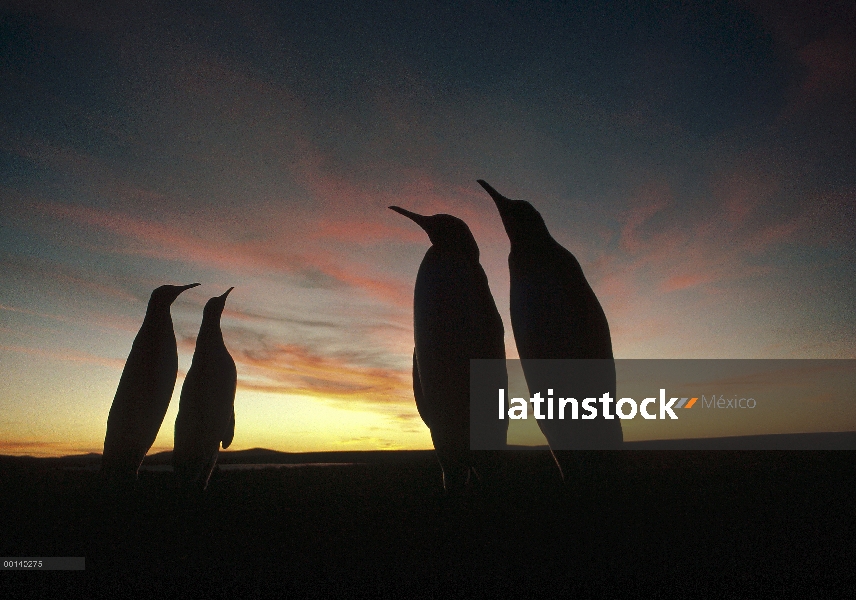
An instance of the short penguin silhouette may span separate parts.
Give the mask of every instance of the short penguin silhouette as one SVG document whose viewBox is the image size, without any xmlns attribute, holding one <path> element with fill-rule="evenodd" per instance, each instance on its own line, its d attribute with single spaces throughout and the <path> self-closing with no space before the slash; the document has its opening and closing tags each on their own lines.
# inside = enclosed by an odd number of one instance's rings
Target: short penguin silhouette
<svg viewBox="0 0 856 600">
<path fill-rule="evenodd" d="M 175 423 L 173 461 L 174 473 L 181 487 L 201 491 L 205 490 L 217 460 L 221 443 L 224 449 L 229 447 L 234 437 L 235 422 L 234 405 L 237 376 L 235 364 L 224 343 L 220 325 L 220 321 L 227 297 L 234 287 L 219 296 L 213 297 L 206 303 L 191 365 L 182 387 L 178 414 Z"/>
<path fill-rule="evenodd" d="M 470 452 L 470 359 L 505 359 L 503 324 L 491 293 L 486 275 L 479 261 L 479 248 L 467 225 L 462 220 L 447 214 L 423 216 L 393 205 L 388 208 L 413 220 L 427 233 L 432 244 L 423 259 L 417 275 L 414 294 L 414 322 L 413 389 L 419 414 L 430 430 L 433 442 L 443 473 L 444 490 L 455 493 L 464 490 L 482 455 Z M 474 407 L 481 422 L 490 422 L 491 428 L 480 433 L 492 447 L 505 447 L 508 421 L 496 419 L 496 397 L 492 394 Z M 497 388 L 507 388 L 507 375 L 503 361 L 495 383 Z M 482 410 L 494 419 L 482 420 L 479 415 Z"/>
<path fill-rule="evenodd" d="M 564 478 L 568 472 L 572 458 L 568 451 L 575 450 L 618 449 L 624 444 L 620 420 L 615 417 L 615 371 L 609 327 L 605 314 L 575 257 L 551 236 L 540 213 L 527 201 L 507 199 L 483 180 L 477 180 L 495 202 L 511 244 L 509 257 L 511 322 L 518 351 L 531 396 L 540 391 L 542 398 L 573 397 L 581 403 L 587 397 L 601 398 L 606 391 L 612 399 L 612 419 L 603 418 L 603 403 L 598 402 L 598 419 L 539 419 L 538 424 L 548 441 Z M 543 371 L 544 363 L 526 359 L 591 359 L 577 363 L 558 380 L 552 375 Z"/>
<path fill-rule="evenodd" d="M 168 408 L 175 384 L 178 366 L 177 346 L 170 311 L 171 305 L 181 293 L 200 284 L 195 283 L 182 286 L 165 285 L 157 288 L 152 292 L 141 328 L 134 340 L 127 360 L 108 416 L 101 471 L 104 478 L 109 481 L 134 481 L 144 458 L 156 438 Z"/>
</svg>

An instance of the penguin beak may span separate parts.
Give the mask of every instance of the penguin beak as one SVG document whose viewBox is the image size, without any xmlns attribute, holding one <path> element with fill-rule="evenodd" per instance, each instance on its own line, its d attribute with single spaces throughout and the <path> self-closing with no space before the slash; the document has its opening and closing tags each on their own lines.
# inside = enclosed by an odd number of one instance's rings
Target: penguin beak
<svg viewBox="0 0 856 600">
<path fill-rule="evenodd" d="M 498 192 L 484 180 L 476 180 L 488 193 L 496 204 L 497 208 L 501 214 L 505 211 L 512 201 L 505 197 Z"/>
<path fill-rule="evenodd" d="M 426 227 L 427 225 L 427 217 L 401 208 L 397 206 L 389 206 L 388 208 L 398 213 L 403 215 L 417 223 L 422 228 L 427 231 Z"/>
<path fill-rule="evenodd" d="M 185 291 L 189 289 L 201 285 L 198 283 L 194 283 L 182 286 L 176 286 L 170 285 L 162 286 L 153 292 L 152 299 L 159 290 L 163 290 L 159 292 L 161 301 L 170 305 Z"/>
<path fill-rule="evenodd" d="M 225 302 L 226 299 L 229 294 L 234 288 L 235 287 L 230 287 L 224 294 L 219 297 L 221 299 Z"/>
</svg>

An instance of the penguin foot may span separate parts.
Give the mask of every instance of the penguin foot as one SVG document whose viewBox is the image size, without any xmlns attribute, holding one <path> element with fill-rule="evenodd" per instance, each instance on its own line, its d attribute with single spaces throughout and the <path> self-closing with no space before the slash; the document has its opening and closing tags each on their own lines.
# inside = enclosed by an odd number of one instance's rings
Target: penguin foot
<svg viewBox="0 0 856 600">
<path fill-rule="evenodd" d="M 443 469 L 443 488 L 445 496 L 463 496 L 471 486 L 472 470 L 468 468 L 466 470 L 460 469 Z"/>
<path fill-rule="evenodd" d="M 116 471 L 102 469 L 99 478 L 96 496 L 97 502 L 100 507 L 111 510 L 117 510 L 130 507 L 138 487 L 138 481 L 136 472 Z"/>
<path fill-rule="evenodd" d="M 108 468 L 102 467 L 99 472 L 100 479 L 105 487 L 120 488 L 133 488 L 138 479 L 138 474 L 135 469 L 123 468 Z"/>
</svg>

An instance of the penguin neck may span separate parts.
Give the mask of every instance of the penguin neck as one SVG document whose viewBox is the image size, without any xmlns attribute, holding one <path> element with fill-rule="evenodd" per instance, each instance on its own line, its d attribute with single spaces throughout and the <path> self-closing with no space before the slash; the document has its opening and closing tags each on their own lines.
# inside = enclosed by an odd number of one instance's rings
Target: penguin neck
<svg viewBox="0 0 856 600">
<path fill-rule="evenodd" d="M 441 246 L 436 245 L 432 245 L 429 251 L 431 254 L 439 257 L 451 257 L 468 262 L 473 262 L 478 263 L 479 259 L 479 252 L 477 247 L 474 253 L 471 248 L 463 248 L 456 246 L 445 245 Z"/>
<path fill-rule="evenodd" d="M 510 240 L 511 244 L 511 253 L 521 255 L 540 254 L 546 250 L 550 249 L 558 244 L 549 233 L 545 232 L 537 235 L 532 235 L 520 236 Z"/>
<path fill-rule="evenodd" d="M 170 305 L 166 305 L 149 303 L 146 312 L 144 319 L 144 323 L 154 324 L 168 324 L 172 327 L 172 323 L 170 309 Z"/>
<path fill-rule="evenodd" d="M 224 345 L 222 334 L 219 321 L 219 316 L 210 318 L 204 316 L 199 332 L 196 345 L 197 349 L 201 347 L 213 347 L 216 345 Z"/>
</svg>

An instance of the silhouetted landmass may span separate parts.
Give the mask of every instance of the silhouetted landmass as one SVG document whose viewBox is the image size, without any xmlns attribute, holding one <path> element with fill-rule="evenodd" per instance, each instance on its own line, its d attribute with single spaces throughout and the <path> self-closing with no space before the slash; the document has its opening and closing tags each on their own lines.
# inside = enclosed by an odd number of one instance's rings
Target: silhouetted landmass
<svg viewBox="0 0 856 600">
<path fill-rule="evenodd" d="M 67 461 L 89 461 L 92 456 L 51 459 L 4 458 L 0 463 L 0 553 L 4 556 L 86 556 L 85 573 L 3 573 L 4 588 L 25 583 L 30 597 L 56 597 L 56 593 L 113 594 L 131 590 L 147 596 L 185 590 L 212 597 L 256 596 L 279 587 L 300 597 L 383 596 L 412 597 L 506 597 L 512 591 L 568 596 L 593 587 L 610 587 L 627 593 L 652 584 L 658 591 L 721 593 L 748 597 L 772 590 L 795 590 L 805 597 L 842 597 L 854 564 L 855 465 L 852 452 L 715 452 L 625 451 L 588 453 L 591 470 L 569 488 L 561 486 L 548 450 L 509 452 L 504 485 L 469 498 L 443 497 L 433 452 L 335 453 L 359 465 L 215 472 L 202 503 L 188 503 L 175 496 L 172 473 L 141 471 L 136 489 L 119 504 L 99 495 L 97 472 L 49 467 Z M 254 450 L 225 453 L 241 461 L 282 459 L 307 462 L 307 456 Z M 332 453 L 312 453 L 327 462 Z"/>
<path fill-rule="evenodd" d="M 630 442 L 625 442 L 626 449 L 651 450 L 810 450 L 856 450 L 856 432 L 826 432 L 820 433 L 777 434 L 704 438 L 680 440 L 661 440 Z"/>
<path fill-rule="evenodd" d="M 825 432 L 821 433 L 779 434 L 668 440 L 624 441 L 625 450 L 843 450 L 856 450 L 856 432 Z M 432 461 L 435 455 L 433 450 L 397 450 L 305 452 L 299 453 L 282 452 L 263 448 L 255 448 L 244 450 L 219 452 L 218 464 L 230 465 L 297 464 L 304 465 L 316 463 L 369 464 L 397 464 L 418 461 Z M 11 464 L 36 467 L 99 467 L 101 460 L 101 453 L 46 458 L 0 455 L 0 465 Z M 146 455 L 143 465 L 154 466 L 171 465 L 172 451 Z M 548 450 L 548 446 L 520 446 L 508 445 L 509 450 L 516 452 L 540 452 Z"/>
<path fill-rule="evenodd" d="M 303 464 L 322 463 L 363 464 L 408 462 L 417 459 L 434 460 L 434 450 L 398 451 L 354 451 L 291 453 L 259 448 L 237 451 L 223 451 L 219 453 L 218 464 Z M 88 454 L 49 458 L 40 458 L 25 456 L 8 456 L 0 455 L 0 463 L 16 463 L 54 467 L 100 467 L 101 455 L 97 453 Z M 171 465 L 172 451 L 165 451 L 147 455 L 142 466 L 162 466 Z"/>
</svg>

